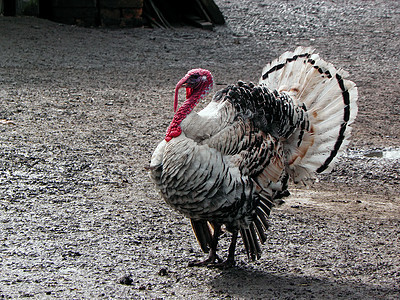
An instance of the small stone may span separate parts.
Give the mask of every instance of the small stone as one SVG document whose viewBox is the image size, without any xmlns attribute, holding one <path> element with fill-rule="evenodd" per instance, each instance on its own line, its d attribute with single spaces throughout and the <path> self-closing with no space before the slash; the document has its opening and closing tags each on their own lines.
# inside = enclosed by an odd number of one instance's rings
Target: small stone
<svg viewBox="0 0 400 300">
<path fill-rule="evenodd" d="M 162 276 L 166 276 L 168 274 L 168 270 L 165 268 L 161 268 L 158 273 L 158 275 Z"/>
<path fill-rule="evenodd" d="M 132 276 L 131 278 L 131 274 L 127 274 L 118 279 L 118 283 L 126 285 L 132 285 L 133 281 Z"/>
</svg>

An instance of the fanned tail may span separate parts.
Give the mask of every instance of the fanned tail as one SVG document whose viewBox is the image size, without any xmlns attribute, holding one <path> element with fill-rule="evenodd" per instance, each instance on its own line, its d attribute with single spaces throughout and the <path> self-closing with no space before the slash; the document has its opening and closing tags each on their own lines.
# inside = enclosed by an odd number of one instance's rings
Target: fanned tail
<svg viewBox="0 0 400 300">
<path fill-rule="evenodd" d="M 310 47 L 299 47 L 294 51 L 285 53 L 277 59 L 266 65 L 261 76 L 260 83 L 270 89 L 274 89 L 281 93 L 287 93 L 293 100 L 296 105 L 301 107 L 306 111 L 308 117 L 301 125 L 284 143 L 285 155 L 288 163 L 287 170 L 295 182 L 313 177 L 314 172 L 320 173 L 331 170 L 336 159 L 348 144 L 351 131 L 350 125 L 354 120 L 357 114 L 357 87 L 352 81 L 345 79 L 347 75 L 345 71 L 336 69 L 333 65 L 324 61 Z"/>
</svg>

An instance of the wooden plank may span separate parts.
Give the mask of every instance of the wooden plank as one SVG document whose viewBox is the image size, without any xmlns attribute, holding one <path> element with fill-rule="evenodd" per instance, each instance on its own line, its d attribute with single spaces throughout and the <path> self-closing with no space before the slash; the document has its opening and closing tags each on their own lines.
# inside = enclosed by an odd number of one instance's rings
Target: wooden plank
<svg viewBox="0 0 400 300">
<path fill-rule="evenodd" d="M 184 17 L 188 22 L 197 27 L 208 30 L 213 30 L 213 25 L 212 23 L 205 20 L 196 16 L 190 15 L 185 15 Z"/>
</svg>

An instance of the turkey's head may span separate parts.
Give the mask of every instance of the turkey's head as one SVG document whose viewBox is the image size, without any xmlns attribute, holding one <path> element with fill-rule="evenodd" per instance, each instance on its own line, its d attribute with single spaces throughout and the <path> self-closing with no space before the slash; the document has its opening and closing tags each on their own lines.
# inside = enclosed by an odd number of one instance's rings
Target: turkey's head
<svg viewBox="0 0 400 300">
<path fill-rule="evenodd" d="M 176 112 L 178 105 L 178 91 L 182 88 L 186 88 L 186 99 L 189 99 L 192 95 L 196 98 L 196 102 L 201 98 L 205 96 L 213 86 L 213 78 L 211 72 L 207 70 L 198 68 L 200 69 L 193 69 L 188 72 L 177 84 L 175 89 L 174 108 L 174 112 Z"/>
<path fill-rule="evenodd" d="M 182 130 L 180 124 L 193 109 L 196 105 L 200 99 L 201 99 L 209 92 L 213 85 L 213 79 L 211 74 L 208 70 L 200 69 L 193 69 L 186 74 L 178 83 L 175 89 L 174 108 L 175 115 L 169 127 L 168 127 L 165 139 L 168 143 L 172 138 L 177 137 L 181 134 Z M 186 88 L 186 100 L 182 106 L 181 106 L 177 112 L 178 104 L 178 92 L 180 88 Z"/>
</svg>

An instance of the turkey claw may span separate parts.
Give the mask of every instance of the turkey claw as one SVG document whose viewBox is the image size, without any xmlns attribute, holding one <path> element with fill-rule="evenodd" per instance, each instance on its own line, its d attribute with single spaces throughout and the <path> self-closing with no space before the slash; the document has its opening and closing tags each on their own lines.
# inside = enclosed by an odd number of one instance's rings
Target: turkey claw
<svg viewBox="0 0 400 300">
<path fill-rule="evenodd" d="M 227 269 L 231 268 L 235 266 L 235 262 L 236 261 L 227 259 L 227 260 L 212 264 L 208 265 L 207 266 L 211 268 L 223 269 Z"/>
<path fill-rule="evenodd" d="M 213 267 L 214 265 L 223 264 L 222 259 L 221 259 L 216 255 L 212 257 L 210 257 L 202 261 L 193 261 L 188 263 L 188 267 L 203 267 L 201 266 Z"/>
</svg>

